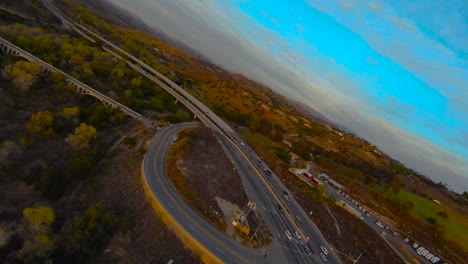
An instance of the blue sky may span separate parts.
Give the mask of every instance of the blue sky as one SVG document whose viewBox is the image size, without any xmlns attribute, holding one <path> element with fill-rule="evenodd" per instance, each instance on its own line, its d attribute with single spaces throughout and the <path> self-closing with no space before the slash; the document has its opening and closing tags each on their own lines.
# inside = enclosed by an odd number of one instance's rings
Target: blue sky
<svg viewBox="0 0 468 264">
<path fill-rule="evenodd" d="M 451 138 L 461 138 L 462 134 L 467 135 L 466 108 L 462 105 L 457 107 L 450 99 L 450 91 L 456 89 L 455 94 L 467 97 L 468 77 L 466 55 L 466 46 L 454 47 L 450 50 L 442 44 L 451 41 L 451 36 L 446 40 L 442 37 L 438 38 L 435 29 L 425 28 L 428 33 L 432 33 L 435 37 L 427 36 L 427 41 L 420 41 L 412 33 L 418 25 L 393 13 L 392 8 L 374 2 L 364 5 L 349 2 L 318 1 L 318 5 L 301 1 L 278 1 L 274 4 L 268 0 L 234 2 L 235 7 L 249 15 L 257 22 L 282 36 L 294 51 L 313 59 L 315 51 L 334 59 L 335 64 L 344 66 L 346 70 L 341 72 L 341 77 L 360 86 L 362 95 L 354 95 L 367 97 L 376 107 L 376 114 L 393 123 L 466 157 L 468 149 L 454 142 Z M 395 47 L 402 45 L 410 45 L 417 54 L 405 54 L 409 56 L 420 56 L 425 63 L 445 64 L 459 71 L 441 73 L 436 70 L 426 72 L 412 71 L 411 66 L 399 61 L 396 54 L 379 52 L 380 47 L 372 45 L 372 38 L 380 38 L 384 41 L 394 42 Z M 315 73 L 326 74 L 330 69 L 298 61 Z M 431 75 L 445 74 L 460 81 L 450 82 L 439 81 Z M 353 24 L 360 28 L 359 17 L 364 17 L 363 22 L 370 30 L 353 31 Z M 393 113 L 401 106 L 408 111 L 399 116 Z M 428 22 L 424 19 L 431 16 L 419 16 L 419 23 L 424 27 Z M 285 50 L 279 50 L 272 45 L 270 50 L 277 56 Z M 461 20 L 461 26 L 465 23 L 466 32 L 459 32 L 467 38 L 466 17 L 465 21 Z M 316 47 L 312 52 L 303 43 Z M 429 40 L 433 40 L 432 47 L 425 46 Z M 450 17 L 451 11 L 440 15 Z M 249 32 L 248 23 L 245 30 Z M 327 7 L 321 6 L 327 2 Z M 441 48 L 447 48 L 444 52 Z"/>
<path fill-rule="evenodd" d="M 353 132 L 379 146 L 382 150 L 435 180 L 446 182 L 458 191 L 468 190 L 468 49 L 468 1 L 437 1 L 415 0 L 410 1 L 324 0 L 297 1 L 237 0 L 230 1 L 216 0 L 185 1 L 181 0 L 111 0 L 117 4 L 138 15 L 148 23 L 161 29 L 199 51 L 216 63 L 267 84 L 273 89 L 285 95 L 308 104 L 332 120 L 345 126 Z"/>
</svg>

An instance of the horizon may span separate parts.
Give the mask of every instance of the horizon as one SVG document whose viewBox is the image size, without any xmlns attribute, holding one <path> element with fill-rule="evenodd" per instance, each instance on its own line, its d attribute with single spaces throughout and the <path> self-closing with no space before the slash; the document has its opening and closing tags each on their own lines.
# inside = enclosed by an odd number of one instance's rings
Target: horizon
<svg viewBox="0 0 468 264">
<path fill-rule="evenodd" d="M 348 129 L 354 134 L 368 141 L 393 158 L 437 182 L 446 183 L 448 188 L 460 193 L 468 190 L 468 141 L 462 139 L 468 135 L 468 109 L 464 102 L 468 101 L 468 3 L 453 1 L 426 6 L 423 1 L 386 3 L 377 1 L 340 1 L 276 2 L 272 4 L 268 1 L 185 1 L 109 0 L 114 4 L 135 14 L 147 24 L 156 27 L 202 54 L 214 63 L 263 83 L 276 92 L 305 104 L 324 115 L 329 120 Z M 426 16 L 427 12 L 435 13 L 439 20 Z"/>
</svg>

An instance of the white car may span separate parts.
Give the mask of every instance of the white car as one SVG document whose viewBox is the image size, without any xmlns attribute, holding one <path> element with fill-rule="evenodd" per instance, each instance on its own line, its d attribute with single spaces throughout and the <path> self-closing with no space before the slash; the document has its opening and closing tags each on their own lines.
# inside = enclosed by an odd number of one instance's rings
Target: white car
<svg viewBox="0 0 468 264">
<path fill-rule="evenodd" d="M 321 249 L 325 255 L 328 255 L 328 251 L 324 246 L 320 246 Z"/>
<path fill-rule="evenodd" d="M 298 239 L 301 240 L 301 237 L 297 231 L 295 231 L 295 234 Z"/>
<path fill-rule="evenodd" d="M 291 232 L 288 230 L 286 230 L 285 233 L 288 239 L 291 240 L 292 240 L 293 237 L 292 236 Z"/>
<path fill-rule="evenodd" d="M 327 260 L 327 257 L 322 253 L 320 251 L 320 255 L 324 262 L 328 261 Z"/>
</svg>

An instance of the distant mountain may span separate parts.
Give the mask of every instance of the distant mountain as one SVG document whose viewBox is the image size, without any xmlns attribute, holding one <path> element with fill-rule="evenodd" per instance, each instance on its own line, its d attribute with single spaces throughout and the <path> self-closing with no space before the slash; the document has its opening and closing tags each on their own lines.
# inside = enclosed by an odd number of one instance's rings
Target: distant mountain
<svg viewBox="0 0 468 264">
<path fill-rule="evenodd" d="M 288 98 L 288 100 L 297 105 L 307 112 L 308 113 L 304 113 L 298 109 L 296 109 L 297 111 L 306 116 L 307 116 L 313 120 L 318 122 L 327 124 L 338 129 L 351 134 L 350 130 L 343 126 L 329 119 L 321 113 L 315 109 L 305 104 L 290 98 Z"/>
<path fill-rule="evenodd" d="M 136 15 L 113 4 L 106 0 L 75 0 L 78 2 L 86 6 L 95 11 L 99 12 L 100 16 L 110 20 L 114 23 L 121 26 L 132 28 L 139 30 L 156 37 L 162 41 L 174 47 L 178 48 L 182 50 L 193 57 L 197 58 L 202 60 L 209 61 L 205 56 L 191 48 L 187 45 L 173 37 L 167 34 L 160 29 L 156 27 L 152 27 L 148 26 L 145 22 Z"/>
</svg>

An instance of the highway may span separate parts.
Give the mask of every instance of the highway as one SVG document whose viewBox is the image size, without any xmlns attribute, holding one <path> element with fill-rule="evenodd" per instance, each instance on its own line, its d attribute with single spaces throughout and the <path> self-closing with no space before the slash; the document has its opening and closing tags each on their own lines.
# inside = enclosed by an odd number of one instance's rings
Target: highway
<svg viewBox="0 0 468 264">
<path fill-rule="evenodd" d="M 143 164 L 146 179 L 152 191 L 163 206 L 177 221 L 187 232 L 225 263 L 294 263 L 295 259 L 290 259 L 288 255 L 283 254 L 281 250 L 272 250 L 271 246 L 265 250 L 272 252 L 265 258 L 262 250 L 256 250 L 245 247 L 234 241 L 227 235 L 219 231 L 205 220 L 205 219 L 188 206 L 179 195 L 177 191 L 168 178 L 165 171 L 165 160 L 174 137 L 180 131 L 187 128 L 196 126 L 198 123 L 184 123 L 170 126 L 158 132 L 151 145 L 144 159 Z"/>
<path fill-rule="evenodd" d="M 103 49 L 113 49 L 128 58 L 118 57 L 124 59 L 128 65 L 159 85 L 190 110 L 204 124 L 212 130 L 219 140 L 227 155 L 231 160 L 239 173 L 249 196 L 257 203 L 257 208 L 262 215 L 274 237 L 273 244 L 265 249 L 266 257 L 257 251 L 243 247 L 215 229 L 205 221 L 197 216 L 176 194 L 168 181 L 164 171 L 164 158 L 171 141 L 171 132 L 176 133 L 177 129 L 171 127 L 158 133 L 144 161 L 144 168 L 153 191 L 158 198 L 162 200 L 164 206 L 178 221 L 181 225 L 214 254 L 227 263 L 324 263 L 318 254 L 321 245 L 331 249 L 324 237 L 291 195 L 291 202 L 284 201 L 283 190 L 287 190 L 275 175 L 265 175 L 265 169 L 271 171 L 265 164 L 257 164 L 260 159 L 237 135 L 234 130 L 208 108 L 183 89 L 155 70 L 130 54 L 105 39 L 82 26 L 66 18 L 54 7 L 50 1 L 46 1 L 46 6 L 51 8 L 70 24 L 73 29 L 79 28 L 79 35 L 88 33 L 87 37 L 103 43 Z M 311 256 L 307 255 L 302 241 L 296 238 L 290 239 L 286 238 L 285 230 L 292 232 L 298 231 L 303 238 L 310 237 L 309 243 L 315 254 Z M 329 253 L 327 263 L 341 263 L 332 249 Z M 294 220 L 295 215 L 300 216 L 303 220 L 297 224 Z M 182 129 L 185 125 L 177 125 L 176 128 Z M 278 207 L 284 207 L 286 211 L 281 211 Z"/>
</svg>

